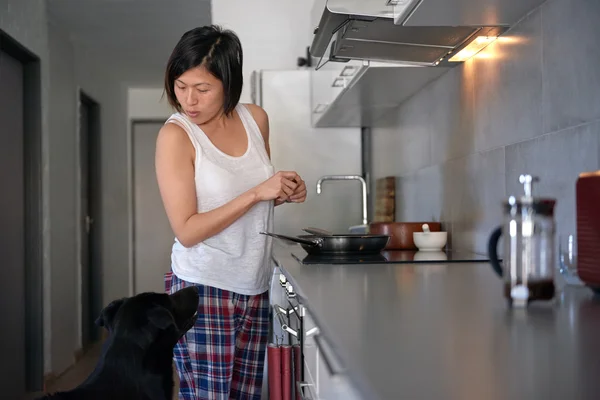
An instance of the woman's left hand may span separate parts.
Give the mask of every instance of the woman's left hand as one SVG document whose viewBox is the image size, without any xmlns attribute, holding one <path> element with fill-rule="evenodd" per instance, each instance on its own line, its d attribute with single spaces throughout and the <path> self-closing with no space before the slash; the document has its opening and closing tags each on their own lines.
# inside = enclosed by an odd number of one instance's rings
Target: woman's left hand
<svg viewBox="0 0 600 400">
<path fill-rule="evenodd" d="M 301 203 L 305 201 L 307 195 L 307 191 L 305 183 L 299 175 L 295 179 L 297 186 L 293 193 L 289 197 L 288 201 L 281 200 L 283 199 L 278 199 L 275 201 L 275 205 L 279 205 L 287 202 L 290 203 L 290 202 L 297 203 Z"/>
<path fill-rule="evenodd" d="M 305 201 L 307 193 L 307 191 L 305 183 L 299 175 L 298 175 L 296 179 L 295 180 L 298 185 L 291 196 L 290 197 L 290 201 L 296 203 L 301 203 Z"/>
</svg>

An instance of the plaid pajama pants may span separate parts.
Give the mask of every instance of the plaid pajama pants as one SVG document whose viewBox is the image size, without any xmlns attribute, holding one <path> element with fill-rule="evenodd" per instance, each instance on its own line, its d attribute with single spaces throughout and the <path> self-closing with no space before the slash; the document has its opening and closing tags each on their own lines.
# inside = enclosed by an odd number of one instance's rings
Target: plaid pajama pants
<svg viewBox="0 0 600 400">
<path fill-rule="evenodd" d="M 173 293 L 187 286 L 194 285 L 199 288 L 200 296 L 197 323 L 180 340 L 174 349 L 174 358 L 180 381 L 179 399 L 194 400 L 260 399 L 262 386 L 265 355 L 269 329 L 269 303 L 268 292 L 253 296 L 243 295 L 209 286 L 199 285 L 181 280 L 174 273 L 170 272 L 165 275 L 165 287 L 167 293 Z"/>
</svg>

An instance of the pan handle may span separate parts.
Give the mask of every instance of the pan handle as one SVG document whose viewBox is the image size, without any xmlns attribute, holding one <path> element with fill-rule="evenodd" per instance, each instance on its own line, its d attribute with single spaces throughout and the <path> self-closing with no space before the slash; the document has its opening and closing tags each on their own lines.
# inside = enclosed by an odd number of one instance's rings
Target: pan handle
<svg viewBox="0 0 600 400">
<path fill-rule="evenodd" d="M 260 234 L 262 234 L 270 236 L 276 238 L 306 245 L 311 246 L 316 246 L 320 247 L 322 244 L 322 239 L 318 238 L 314 240 L 309 240 L 301 238 L 284 235 L 271 233 L 269 232 L 260 232 Z"/>
</svg>

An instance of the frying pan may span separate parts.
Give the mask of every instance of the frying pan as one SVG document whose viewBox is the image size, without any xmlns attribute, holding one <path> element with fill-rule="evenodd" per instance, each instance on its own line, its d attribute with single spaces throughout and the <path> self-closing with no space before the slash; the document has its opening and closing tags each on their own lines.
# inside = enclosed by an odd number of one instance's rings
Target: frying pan
<svg viewBox="0 0 600 400">
<path fill-rule="evenodd" d="M 366 254 L 379 253 L 387 244 L 390 238 L 390 235 L 352 234 L 312 235 L 300 235 L 296 237 L 266 232 L 259 233 L 283 240 L 299 243 L 306 252 L 311 255 L 328 254 Z"/>
</svg>

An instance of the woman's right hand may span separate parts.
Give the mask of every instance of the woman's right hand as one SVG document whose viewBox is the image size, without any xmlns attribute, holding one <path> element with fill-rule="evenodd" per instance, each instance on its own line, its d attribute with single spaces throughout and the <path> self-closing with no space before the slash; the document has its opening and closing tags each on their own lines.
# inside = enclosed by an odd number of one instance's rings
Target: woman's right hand
<svg viewBox="0 0 600 400">
<path fill-rule="evenodd" d="M 279 171 L 270 178 L 259 185 L 255 189 L 259 201 L 268 201 L 277 199 L 286 200 L 292 195 L 297 185 L 296 181 L 297 173 L 292 171 Z"/>
</svg>

